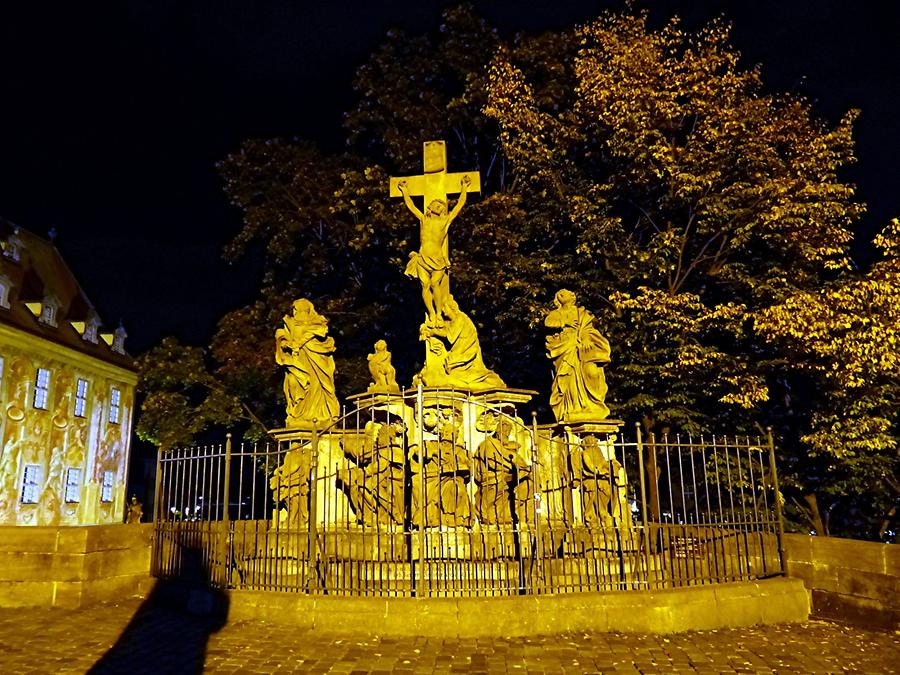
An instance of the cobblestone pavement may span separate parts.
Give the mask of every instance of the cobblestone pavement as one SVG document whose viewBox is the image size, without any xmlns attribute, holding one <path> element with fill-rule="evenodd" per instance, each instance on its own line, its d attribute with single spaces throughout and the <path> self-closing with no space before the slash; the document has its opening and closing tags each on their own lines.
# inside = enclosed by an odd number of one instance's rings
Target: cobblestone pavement
<svg viewBox="0 0 900 675">
<path fill-rule="evenodd" d="M 586 673 L 604 672 L 653 673 L 675 672 L 728 673 L 883 673 L 900 672 L 900 635 L 870 632 L 821 622 L 745 629 L 697 632 L 668 636 L 600 634 L 488 640 L 404 638 L 339 639 L 265 621 L 218 625 L 208 608 L 193 608 L 191 612 L 130 601 L 74 611 L 54 609 L 0 609 L 0 673 L 178 673 L 203 671 L 217 673 L 278 673 L 285 672 L 361 674 L 366 673 Z"/>
</svg>

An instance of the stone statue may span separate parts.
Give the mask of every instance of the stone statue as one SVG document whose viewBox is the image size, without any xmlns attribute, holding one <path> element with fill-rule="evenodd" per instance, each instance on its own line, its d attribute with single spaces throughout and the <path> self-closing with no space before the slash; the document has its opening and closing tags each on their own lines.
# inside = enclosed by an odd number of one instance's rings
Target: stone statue
<svg viewBox="0 0 900 675">
<path fill-rule="evenodd" d="M 472 391 L 505 388 L 504 381 L 484 364 L 476 327 L 472 321 L 459 307 L 451 295 L 446 301 L 444 307 L 444 315 L 447 321 L 438 326 L 423 326 L 419 337 L 426 342 L 426 364 L 418 377 L 426 387 L 449 387 Z"/>
<path fill-rule="evenodd" d="M 423 442 L 424 450 L 416 446 L 410 447 L 410 467 L 412 474 L 412 522 L 419 527 L 423 526 L 423 517 L 425 527 L 450 526 L 469 526 L 471 522 L 471 507 L 468 496 L 467 485 L 471 471 L 469 457 L 465 447 L 459 443 L 459 428 L 456 419 L 437 419 L 438 439 Z M 425 484 L 424 509 L 419 481 L 420 472 Z"/>
<path fill-rule="evenodd" d="M 474 477 L 477 487 L 475 499 L 477 516 L 481 525 L 492 525 L 509 524 L 513 522 L 513 507 L 520 523 L 530 519 L 530 504 L 531 494 L 530 483 L 531 467 L 519 452 L 519 443 L 509 439 L 513 431 L 513 423 L 507 418 L 500 416 L 493 434 L 483 440 L 476 451 Z"/>
<path fill-rule="evenodd" d="M 564 289 L 557 292 L 554 299 L 555 307 L 546 317 L 544 323 L 546 327 L 557 330 L 546 338 L 547 355 L 554 361 L 555 371 L 550 400 L 550 404 L 558 422 L 596 421 L 604 419 L 610 414 L 604 400 L 607 390 L 603 368 L 609 361 L 610 355 L 609 343 L 594 326 L 592 314 L 582 307 L 576 306 L 575 294 Z"/>
<path fill-rule="evenodd" d="M 449 295 L 449 277 L 448 238 L 449 226 L 459 213 L 466 201 L 466 190 L 471 181 L 467 175 L 461 180 L 460 196 L 454 208 L 448 213 L 446 199 L 435 199 L 425 205 L 424 213 L 418 210 L 409 195 L 407 181 L 400 181 L 399 187 L 406 205 L 420 221 L 420 248 L 418 252 L 412 252 L 405 271 L 406 276 L 418 279 L 422 286 L 422 297 L 426 307 L 428 325 L 440 325 L 444 304 Z"/>
<path fill-rule="evenodd" d="M 427 314 L 426 324 L 436 326 L 441 324 L 444 305 L 449 295 L 449 254 L 448 237 L 449 227 L 465 204 L 467 191 L 480 191 L 479 172 L 447 173 L 446 144 L 442 141 L 431 141 L 424 144 L 423 162 L 424 174 L 390 179 L 390 196 L 402 196 L 407 207 L 420 221 L 420 247 L 418 252 L 411 253 L 405 274 L 420 281 Z M 457 192 L 461 195 L 457 203 L 448 213 L 448 195 Z M 420 211 L 412 201 L 412 196 L 424 196 L 424 210 Z"/>
<path fill-rule="evenodd" d="M 572 471 L 576 486 L 581 487 L 583 516 L 585 524 L 592 526 L 608 526 L 616 522 L 622 527 L 630 527 L 632 523 L 630 506 L 627 501 L 626 478 L 624 468 L 614 457 L 608 458 L 601 447 L 596 436 L 588 435 L 583 438 L 580 449 L 572 455 Z"/>
<path fill-rule="evenodd" d="M 612 498 L 613 488 L 610 470 L 612 465 L 604 455 L 595 436 L 587 436 L 582 439 L 580 446 L 574 445 L 572 455 L 572 473 L 575 487 L 580 488 L 582 503 L 582 514 L 585 524 L 593 526 L 605 526 L 611 524 L 610 502 Z"/>
<path fill-rule="evenodd" d="M 275 470 L 270 478 L 269 483 L 273 499 L 276 505 L 284 503 L 285 507 L 281 512 L 281 520 L 283 524 L 293 528 L 305 525 L 308 520 L 308 501 L 310 468 L 309 447 L 298 443 L 293 443 L 285 454 L 282 464 Z"/>
<path fill-rule="evenodd" d="M 627 486 L 627 478 L 624 467 L 614 458 L 612 462 L 613 484 L 615 490 L 610 503 L 610 508 L 614 521 L 623 529 L 633 528 L 633 513 L 628 499 Z"/>
<path fill-rule="evenodd" d="M 370 373 L 373 381 L 368 388 L 368 392 L 386 393 L 399 392 L 400 390 L 396 380 L 396 371 L 391 362 L 391 354 L 387 349 L 387 343 L 383 340 L 378 340 L 374 346 L 374 353 L 368 355 L 368 364 Z"/>
<path fill-rule="evenodd" d="M 333 355 L 335 348 L 333 339 L 327 336 L 328 324 L 326 319 L 318 314 L 309 300 L 301 299 L 294 302 L 292 313 L 283 318 L 283 327 L 277 330 L 275 336 L 276 345 L 275 358 L 277 364 L 285 366 L 284 391 L 286 402 L 286 426 L 290 428 L 300 428 L 322 427 L 339 417 L 339 405 L 335 392 Z"/>
<path fill-rule="evenodd" d="M 357 451 L 347 445 L 343 446 L 346 455 L 350 457 L 357 466 L 339 469 L 338 479 L 359 522 L 366 524 L 402 525 L 404 518 L 404 480 L 405 458 L 402 440 L 402 428 L 393 424 L 380 424 L 369 421 L 366 425 L 365 434 L 361 450 Z"/>
<path fill-rule="evenodd" d="M 136 496 L 133 495 L 130 502 L 126 508 L 126 524 L 140 523 L 143 515 L 142 504 L 137 500 Z"/>
</svg>

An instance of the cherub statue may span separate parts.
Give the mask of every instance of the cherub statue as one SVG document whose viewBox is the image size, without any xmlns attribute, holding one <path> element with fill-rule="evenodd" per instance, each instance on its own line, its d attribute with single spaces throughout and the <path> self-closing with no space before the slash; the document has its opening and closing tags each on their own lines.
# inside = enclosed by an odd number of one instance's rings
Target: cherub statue
<svg viewBox="0 0 900 675">
<path fill-rule="evenodd" d="M 283 316 L 283 327 L 277 330 L 275 336 L 276 345 L 275 358 L 277 364 L 285 366 L 284 391 L 286 402 L 286 427 L 303 427 L 322 426 L 338 417 L 340 408 L 335 392 L 333 355 L 335 348 L 333 339 L 327 336 L 328 324 L 326 318 L 318 314 L 309 300 L 301 299 L 294 302 L 292 314 Z"/>
<path fill-rule="evenodd" d="M 412 252 L 405 271 L 406 276 L 418 279 L 422 286 L 422 296 L 427 312 L 427 325 L 440 326 L 443 321 L 442 316 L 445 302 L 449 296 L 449 276 L 448 235 L 449 227 L 465 204 L 467 192 L 471 179 L 467 176 L 462 176 L 460 188 L 460 195 L 454 208 L 447 213 L 447 200 L 435 199 L 425 206 L 424 213 L 417 208 L 410 197 L 406 180 L 399 181 L 398 187 L 407 207 L 420 221 L 420 248 L 418 252 Z"/>
<path fill-rule="evenodd" d="M 607 388 L 603 367 L 610 360 L 610 348 L 608 342 L 593 325 L 594 316 L 582 307 L 576 306 L 576 295 L 572 292 L 564 289 L 557 292 L 554 299 L 555 307 L 546 317 L 544 323 L 546 327 L 558 330 L 547 337 L 546 344 L 548 355 L 554 362 L 555 372 L 550 400 L 550 404 L 558 422 L 591 421 L 604 419 L 610 414 L 605 402 Z"/>
<path fill-rule="evenodd" d="M 367 356 L 369 369 L 373 381 L 368 388 L 368 392 L 399 392 L 399 386 L 396 381 L 396 371 L 391 362 L 391 354 L 387 349 L 387 345 L 384 339 L 377 341 L 374 346 L 375 352 Z"/>
</svg>

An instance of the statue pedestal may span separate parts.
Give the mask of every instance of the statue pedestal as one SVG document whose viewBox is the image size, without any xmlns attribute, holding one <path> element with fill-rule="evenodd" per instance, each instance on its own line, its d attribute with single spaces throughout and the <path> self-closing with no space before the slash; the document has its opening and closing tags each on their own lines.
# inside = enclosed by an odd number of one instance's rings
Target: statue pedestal
<svg viewBox="0 0 900 675">
<path fill-rule="evenodd" d="M 461 410 L 467 408 L 486 410 L 493 409 L 512 416 L 516 416 L 516 406 L 528 403 L 538 393 L 531 390 L 506 388 L 472 391 L 457 388 L 435 387 L 422 387 L 422 404 L 424 410 L 436 408 Z M 414 415 L 418 402 L 418 389 L 407 389 L 397 393 L 369 392 L 349 396 L 348 400 L 360 410 L 385 411 L 407 422 L 410 414 Z"/>
<path fill-rule="evenodd" d="M 612 419 L 596 420 L 576 420 L 578 419 L 555 424 L 555 428 L 562 432 L 570 432 L 578 436 L 590 434 L 618 434 L 624 426 L 625 422 L 621 420 Z"/>
<path fill-rule="evenodd" d="M 320 434 L 331 426 L 331 421 L 328 425 L 316 427 L 311 426 L 278 428 L 267 430 L 268 435 L 275 439 L 280 444 L 295 441 L 309 441 L 318 430 Z"/>
<path fill-rule="evenodd" d="M 524 404 L 531 400 L 538 392 L 531 390 L 507 388 L 498 388 L 482 390 L 470 390 L 447 387 L 422 387 L 423 397 L 430 400 L 439 397 L 470 398 L 489 405 L 506 403 L 513 404 Z M 375 404 L 404 401 L 414 406 L 417 395 L 417 389 L 411 388 L 393 392 L 370 391 L 349 396 L 346 399 L 359 407 L 368 407 L 370 401 Z"/>
<path fill-rule="evenodd" d="M 602 420 L 567 422 L 561 422 L 539 425 L 538 430 L 539 436 L 547 440 L 554 439 L 577 439 L 588 435 L 609 436 L 618 435 L 625 424 L 623 420 L 611 419 Z"/>
</svg>

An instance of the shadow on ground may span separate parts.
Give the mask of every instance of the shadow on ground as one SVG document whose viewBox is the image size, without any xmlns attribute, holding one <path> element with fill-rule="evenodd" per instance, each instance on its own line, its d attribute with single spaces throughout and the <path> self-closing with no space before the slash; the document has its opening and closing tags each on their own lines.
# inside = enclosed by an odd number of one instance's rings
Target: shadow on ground
<svg viewBox="0 0 900 675">
<path fill-rule="evenodd" d="M 223 628 L 227 620 L 229 598 L 219 590 L 183 582 L 158 581 L 153 590 L 139 608 L 116 642 L 89 672 L 98 674 L 141 673 L 200 673 L 203 669 L 209 635 Z"/>
<path fill-rule="evenodd" d="M 151 592 L 135 613 L 115 643 L 89 672 L 93 674 L 146 673 L 202 673 L 205 661 L 207 644 L 210 635 L 224 627 L 227 621 L 229 607 L 227 593 L 208 585 L 210 560 L 204 547 L 186 537 L 179 537 L 176 556 L 172 560 L 172 571 L 177 578 L 157 581 Z"/>
</svg>

